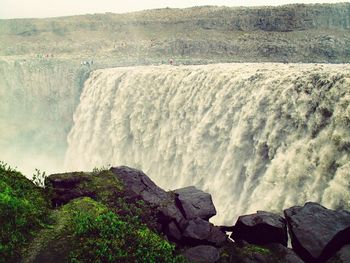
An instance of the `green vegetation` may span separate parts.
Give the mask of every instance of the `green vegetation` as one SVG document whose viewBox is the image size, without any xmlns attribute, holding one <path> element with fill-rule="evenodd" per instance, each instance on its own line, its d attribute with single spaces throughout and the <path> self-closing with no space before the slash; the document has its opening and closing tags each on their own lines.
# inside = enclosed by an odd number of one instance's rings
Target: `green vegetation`
<svg viewBox="0 0 350 263">
<path fill-rule="evenodd" d="M 253 255 L 254 254 L 268 255 L 271 254 L 270 250 L 266 248 L 265 248 L 255 245 L 250 244 L 241 249 L 242 254 L 249 256 Z"/>
<path fill-rule="evenodd" d="M 27 179 L 20 173 L 0 162 L 0 262 L 70 262 L 74 263 L 81 262 L 187 262 L 182 256 L 176 254 L 175 247 L 154 231 L 156 222 L 152 216 L 152 208 L 139 200 L 126 200 L 123 196 L 123 186 L 119 180 L 107 170 L 99 169 L 90 174 L 78 173 L 72 173 L 71 176 L 80 176 L 86 178 L 82 180 L 81 187 L 89 187 L 99 193 L 96 197 L 97 201 L 88 197 L 78 198 L 57 209 L 50 209 L 45 194 L 49 189 L 38 187 L 43 185 L 45 174 L 37 170 L 34 179 L 35 183 Z"/>
<path fill-rule="evenodd" d="M 22 174 L 8 166 L 4 163 L 0 161 L 0 222 L 1 226 L 0 231 L 0 262 L 2 261 L 6 262 L 11 258 L 15 258 L 19 256 L 21 247 L 28 242 L 33 235 L 35 231 L 42 227 L 47 220 L 48 206 L 42 190 L 29 180 L 25 178 Z"/>
<path fill-rule="evenodd" d="M 128 222 L 122 221 L 118 215 L 110 211 L 104 212 L 97 216 L 87 212 L 78 211 L 74 213 L 73 220 L 71 225 L 74 235 L 80 244 L 74 248 L 70 256 L 71 262 L 185 262 L 181 256 L 174 255 L 175 247 L 145 226 L 137 225 Z"/>
</svg>

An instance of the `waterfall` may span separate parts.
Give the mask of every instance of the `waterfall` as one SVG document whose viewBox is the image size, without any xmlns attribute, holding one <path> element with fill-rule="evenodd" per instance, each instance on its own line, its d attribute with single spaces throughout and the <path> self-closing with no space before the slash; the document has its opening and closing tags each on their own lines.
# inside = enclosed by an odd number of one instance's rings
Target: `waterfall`
<svg viewBox="0 0 350 263">
<path fill-rule="evenodd" d="M 218 213 L 213 222 L 233 224 L 236 217 L 241 214 L 264 210 L 280 212 L 285 208 L 308 201 L 315 201 L 332 208 L 350 208 L 350 65 L 278 64 L 263 63 L 258 64 L 220 64 L 193 66 L 146 66 L 106 69 L 94 71 L 85 83 L 79 105 L 74 114 L 74 124 L 68 136 L 68 147 L 65 159 L 66 168 L 73 170 L 81 169 L 90 170 L 95 167 L 125 165 L 141 169 L 163 188 L 172 189 L 189 185 L 193 185 L 212 194 Z"/>
</svg>

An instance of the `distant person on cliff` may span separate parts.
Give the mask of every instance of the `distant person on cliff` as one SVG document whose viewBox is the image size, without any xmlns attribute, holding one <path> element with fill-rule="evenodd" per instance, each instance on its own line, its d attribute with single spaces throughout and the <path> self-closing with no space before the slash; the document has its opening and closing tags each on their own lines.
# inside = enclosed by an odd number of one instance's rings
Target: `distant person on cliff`
<svg viewBox="0 0 350 263">
<path fill-rule="evenodd" d="M 169 64 L 172 65 L 173 65 L 173 61 L 172 57 L 169 61 Z"/>
</svg>

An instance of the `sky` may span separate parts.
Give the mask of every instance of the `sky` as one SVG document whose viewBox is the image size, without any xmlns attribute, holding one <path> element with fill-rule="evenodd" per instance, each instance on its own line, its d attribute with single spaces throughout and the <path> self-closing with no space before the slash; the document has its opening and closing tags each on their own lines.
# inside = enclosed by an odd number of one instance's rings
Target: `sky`
<svg viewBox="0 0 350 263">
<path fill-rule="evenodd" d="M 278 5 L 296 3 L 328 3 L 345 2 L 346 0 L 341 1 L 337 0 L 328 0 L 324 1 L 314 0 L 244 0 L 163 0 L 0 0 L 0 19 L 17 18 L 51 17 L 84 14 L 104 13 L 105 12 L 122 13 L 147 9 L 171 7 L 174 8 L 179 8 L 204 5 L 233 6 L 250 6 L 273 5 Z"/>
</svg>

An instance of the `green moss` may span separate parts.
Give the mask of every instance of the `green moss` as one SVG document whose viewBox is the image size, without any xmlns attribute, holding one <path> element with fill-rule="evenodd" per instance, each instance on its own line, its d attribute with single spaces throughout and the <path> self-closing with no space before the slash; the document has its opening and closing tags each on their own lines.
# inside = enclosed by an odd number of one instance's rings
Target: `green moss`
<svg viewBox="0 0 350 263">
<path fill-rule="evenodd" d="M 113 202 L 114 198 L 120 194 L 124 190 L 124 186 L 123 184 L 118 178 L 115 174 L 108 170 L 103 170 L 97 173 L 92 173 L 93 177 L 93 179 L 90 184 L 89 186 L 93 191 L 97 193 L 97 198 L 102 202 L 107 204 L 111 202 Z"/>
<path fill-rule="evenodd" d="M 2 261 L 6 262 L 19 257 L 21 247 L 29 241 L 37 230 L 44 226 L 47 221 L 48 205 L 45 199 L 42 189 L 38 187 L 20 173 L 0 161 L 0 222 L 1 226 L 0 231 L 0 262 Z"/>
<path fill-rule="evenodd" d="M 53 175 L 55 179 L 62 179 L 63 181 L 68 178 L 71 180 L 76 180 L 79 182 L 76 186 L 76 190 L 88 190 L 96 194 L 96 199 L 107 205 L 112 204 L 117 196 L 123 191 L 124 187 L 122 183 L 115 174 L 108 170 L 94 170 L 94 172 L 88 173 L 81 172 L 77 172 L 58 174 Z M 46 184 L 49 192 L 50 191 L 51 185 L 47 182 Z"/>
<path fill-rule="evenodd" d="M 125 187 L 118 177 L 114 173 L 109 170 L 95 169 L 92 173 L 71 173 L 58 175 L 54 175 L 58 178 L 62 177 L 62 179 L 69 177 L 69 178 L 73 178 L 77 177 L 86 179 L 80 181 L 80 183 L 76 186 L 78 191 L 84 191 L 88 190 L 94 193 L 94 198 L 99 202 L 107 206 L 112 211 L 119 215 L 122 220 L 135 224 L 144 224 L 154 230 L 156 229 L 156 221 L 155 217 L 156 209 L 151 205 L 146 203 L 142 200 L 130 200 L 125 197 Z"/>
<path fill-rule="evenodd" d="M 220 250 L 220 262 L 224 263 L 235 262 L 244 262 L 249 261 L 255 262 L 258 255 L 259 255 L 259 258 L 265 258 L 266 262 L 273 263 L 281 263 L 282 261 L 276 257 L 275 253 L 271 250 L 267 248 L 256 245 L 250 244 L 244 244 L 229 242 Z"/>
<path fill-rule="evenodd" d="M 95 201 L 92 199 L 88 197 L 83 197 L 85 198 L 79 198 L 72 201 L 67 204 L 61 208 L 61 215 L 65 215 L 65 218 L 71 218 L 73 212 L 73 214 L 78 213 L 82 213 L 87 214 L 91 216 L 97 216 L 108 211 L 108 208 L 104 205 L 100 203 Z"/>
<path fill-rule="evenodd" d="M 270 250 L 266 248 L 265 248 L 255 245 L 250 244 L 241 249 L 242 254 L 249 256 L 254 254 L 269 255 L 271 254 Z"/>
</svg>

